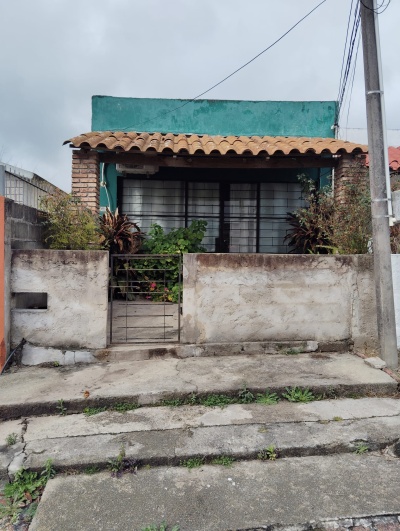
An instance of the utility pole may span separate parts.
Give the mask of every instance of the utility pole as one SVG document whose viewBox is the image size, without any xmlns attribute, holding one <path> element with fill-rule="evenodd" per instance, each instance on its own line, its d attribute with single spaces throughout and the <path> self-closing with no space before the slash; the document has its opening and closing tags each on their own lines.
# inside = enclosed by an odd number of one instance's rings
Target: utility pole
<svg viewBox="0 0 400 531">
<path fill-rule="evenodd" d="M 385 140 L 386 136 L 384 111 L 383 86 L 380 63 L 377 5 L 376 0 L 361 0 L 361 18 L 367 115 L 369 156 L 370 160 L 369 166 L 372 216 L 374 271 L 376 294 L 378 334 L 382 359 L 386 362 L 389 368 L 398 368 L 398 361 L 394 304 L 390 241 L 389 210 L 390 187 L 388 195 L 386 176 L 387 147 Z"/>
</svg>

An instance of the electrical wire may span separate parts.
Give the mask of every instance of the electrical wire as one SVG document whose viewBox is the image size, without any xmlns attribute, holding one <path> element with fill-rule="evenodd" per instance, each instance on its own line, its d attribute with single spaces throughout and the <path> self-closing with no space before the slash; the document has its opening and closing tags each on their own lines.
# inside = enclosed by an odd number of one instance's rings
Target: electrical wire
<svg viewBox="0 0 400 531">
<path fill-rule="evenodd" d="M 346 121 L 346 125 L 345 129 L 347 130 L 348 126 L 349 116 L 350 109 L 354 83 L 357 64 L 358 55 L 360 44 L 361 38 L 361 34 L 359 34 L 358 42 L 356 52 L 353 68 L 350 91 L 349 100 L 347 111 Z"/>
<path fill-rule="evenodd" d="M 385 0 L 383 0 L 381 4 L 378 7 L 377 5 L 377 9 L 369 8 L 371 7 L 366 6 L 363 0 L 360 0 L 360 3 L 367 9 L 373 12 L 378 15 L 384 13 L 389 6 L 391 2 L 391 0 L 388 0 L 386 6 L 385 4 Z M 382 6 L 384 6 L 383 9 L 382 8 L 381 10 Z"/>
<path fill-rule="evenodd" d="M 353 4 L 354 0 L 352 0 L 351 3 L 348 19 L 346 35 L 345 43 L 343 51 L 342 64 L 340 77 L 339 86 L 339 90 L 337 98 L 337 102 L 339 100 L 340 90 L 340 88 L 342 84 L 344 70 L 345 58 L 349 33 L 350 24 L 353 7 Z"/>
<path fill-rule="evenodd" d="M 344 71 L 339 89 L 337 101 L 337 114 L 335 124 L 337 126 L 339 125 L 340 117 L 346 92 L 347 85 L 351 69 L 355 43 L 359 32 L 361 18 L 360 13 L 360 5 L 358 2 L 354 10 L 354 19 L 348 46 L 346 65 Z"/>
<path fill-rule="evenodd" d="M 292 26 L 283 34 L 265 49 L 260 52 L 251 59 L 224 78 L 206 90 L 191 99 L 186 101 L 182 104 L 170 110 L 155 116 L 137 125 L 128 126 L 120 129 L 121 131 L 125 131 L 133 127 L 137 129 L 158 118 L 163 117 L 178 110 L 182 109 L 182 108 L 203 96 L 226 81 L 272 48 L 291 32 L 323 4 L 328 0 L 323 0 Z"/>
</svg>

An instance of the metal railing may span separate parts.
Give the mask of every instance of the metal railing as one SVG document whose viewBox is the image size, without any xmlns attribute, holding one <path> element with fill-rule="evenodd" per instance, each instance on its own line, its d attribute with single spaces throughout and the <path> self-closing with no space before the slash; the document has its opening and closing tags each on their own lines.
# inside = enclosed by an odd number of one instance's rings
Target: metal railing
<svg viewBox="0 0 400 531">
<path fill-rule="evenodd" d="M 111 257 L 110 300 L 109 325 L 109 343 L 126 343 L 179 342 L 180 338 L 182 287 L 182 255 L 138 255 L 128 255 L 118 254 Z"/>
<path fill-rule="evenodd" d="M 53 194 L 60 189 L 33 173 L 8 165 L 4 165 L 0 164 L 0 195 L 12 200 L 16 203 L 20 204 L 40 210 L 42 198 Z"/>
</svg>

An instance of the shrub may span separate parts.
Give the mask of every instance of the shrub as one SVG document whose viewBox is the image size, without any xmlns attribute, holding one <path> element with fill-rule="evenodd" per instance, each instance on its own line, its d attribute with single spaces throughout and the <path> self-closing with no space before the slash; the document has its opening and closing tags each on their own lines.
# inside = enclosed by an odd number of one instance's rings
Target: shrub
<svg viewBox="0 0 400 531">
<path fill-rule="evenodd" d="M 350 170 L 349 180 L 343 184 L 343 201 L 335 201 L 329 187 L 318 190 L 312 181 L 308 181 L 302 176 L 298 177 L 303 185 L 303 189 L 308 206 L 300 209 L 288 215 L 288 221 L 292 228 L 284 239 L 294 249 L 290 252 L 320 254 L 328 253 L 349 254 L 363 254 L 368 252 L 372 234 L 371 211 L 368 171 L 361 163 Z"/>
<path fill-rule="evenodd" d="M 45 231 L 45 242 L 49 245 L 49 249 L 70 250 L 100 249 L 97 217 L 87 208 L 81 204 L 80 199 L 73 195 L 59 192 L 53 195 L 49 195 L 42 198 L 40 204 L 40 208 L 44 210 L 43 217 L 43 224 Z"/>
</svg>

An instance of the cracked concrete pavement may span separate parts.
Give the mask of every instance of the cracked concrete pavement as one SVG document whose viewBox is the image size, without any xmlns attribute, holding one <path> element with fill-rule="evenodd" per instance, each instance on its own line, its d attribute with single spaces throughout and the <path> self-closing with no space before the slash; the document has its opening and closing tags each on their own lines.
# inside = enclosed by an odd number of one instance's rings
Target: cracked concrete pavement
<svg viewBox="0 0 400 531">
<path fill-rule="evenodd" d="M 58 470 L 83 469 L 91 464 L 105 467 L 109 459 L 115 458 L 123 445 L 127 457 L 138 459 L 142 464 L 164 465 L 168 464 L 175 465 L 193 456 L 200 456 L 208 460 L 218 455 L 227 455 L 244 459 L 255 458 L 263 448 L 273 445 L 279 449 L 280 456 L 298 456 L 353 452 L 359 443 L 366 443 L 370 451 L 385 449 L 388 454 L 396 455 L 400 432 L 400 398 L 362 398 L 355 400 L 346 398 L 305 403 L 291 403 L 283 401 L 275 405 L 253 404 L 235 404 L 224 407 L 189 406 L 173 407 L 144 407 L 123 413 L 107 411 L 91 416 L 81 414 L 25 418 L 19 421 L 6 421 L 0 424 L 3 441 L 8 433 L 18 434 L 18 443 L 2 451 L 0 464 L 3 477 L 13 474 L 22 465 L 34 469 L 41 469 L 49 457 Z"/>
<path fill-rule="evenodd" d="M 319 393 L 330 393 L 333 388 L 338 395 L 349 393 L 373 393 L 377 395 L 394 394 L 397 390 L 397 382 L 384 372 L 367 366 L 361 358 L 347 353 L 312 354 L 293 355 L 253 355 L 136 361 L 132 362 L 105 363 L 81 367 L 25 368 L 3 376 L 0 388 L 0 418 L 4 419 L 43 414 L 55 414 L 58 400 L 63 399 L 70 412 L 80 412 L 84 407 L 106 405 L 123 401 L 134 401 L 142 405 L 158 403 L 166 398 L 187 396 L 193 393 L 205 394 L 214 393 L 236 393 L 245 385 L 254 392 L 262 392 L 267 388 L 276 391 L 283 391 L 286 385 L 308 387 Z M 29 377 L 29 387 L 25 384 Z"/>
</svg>

